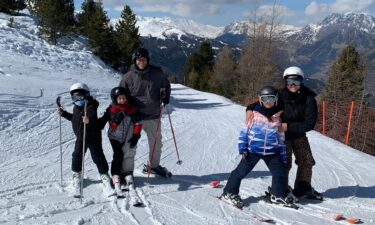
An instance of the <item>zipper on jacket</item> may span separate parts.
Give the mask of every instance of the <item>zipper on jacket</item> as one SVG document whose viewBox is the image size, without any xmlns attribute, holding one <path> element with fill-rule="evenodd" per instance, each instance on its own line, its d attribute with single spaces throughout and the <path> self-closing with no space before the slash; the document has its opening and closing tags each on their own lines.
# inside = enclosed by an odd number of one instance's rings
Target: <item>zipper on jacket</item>
<svg viewBox="0 0 375 225">
<path fill-rule="evenodd" d="M 263 151 L 263 155 L 266 155 L 266 146 L 267 140 L 268 130 L 269 122 L 267 122 L 267 125 L 265 135 L 264 146 Z"/>
</svg>

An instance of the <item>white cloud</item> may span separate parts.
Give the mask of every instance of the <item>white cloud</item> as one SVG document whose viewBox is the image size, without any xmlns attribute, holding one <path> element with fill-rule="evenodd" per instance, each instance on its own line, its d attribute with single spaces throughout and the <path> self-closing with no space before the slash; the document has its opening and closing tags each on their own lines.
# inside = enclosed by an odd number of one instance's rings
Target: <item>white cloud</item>
<svg viewBox="0 0 375 225">
<path fill-rule="evenodd" d="M 335 0 L 335 2 L 327 4 L 328 3 L 318 3 L 315 1 L 311 2 L 305 9 L 305 15 L 309 16 L 313 16 L 332 13 L 344 13 L 350 11 L 358 11 L 362 12 L 369 8 L 371 6 L 375 5 L 375 0 Z"/>
<path fill-rule="evenodd" d="M 275 8 L 275 14 L 281 17 L 291 17 L 295 15 L 295 13 L 283 5 L 276 5 Z M 271 5 L 263 5 L 259 7 L 258 7 L 256 12 L 258 16 L 262 16 L 264 15 L 268 16 L 272 14 L 273 8 L 275 6 Z M 244 13 L 245 18 L 246 17 L 252 17 L 253 14 L 254 16 L 254 11 L 248 11 Z"/>
<path fill-rule="evenodd" d="M 184 17 L 188 16 L 191 17 L 195 17 L 211 15 L 218 15 L 221 11 L 221 7 L 226 4 L 250 4 L 256 1 L 256 0 L 197 0 L 133 0 L 125 1 L 123 0 L 103 0 L 104 4 L 112 7 L 116 11 L 121 11 L 125 4 L 129 4 L 135 12 L 153 12 L 170 13 L 170 14 Z"/>
</svg>

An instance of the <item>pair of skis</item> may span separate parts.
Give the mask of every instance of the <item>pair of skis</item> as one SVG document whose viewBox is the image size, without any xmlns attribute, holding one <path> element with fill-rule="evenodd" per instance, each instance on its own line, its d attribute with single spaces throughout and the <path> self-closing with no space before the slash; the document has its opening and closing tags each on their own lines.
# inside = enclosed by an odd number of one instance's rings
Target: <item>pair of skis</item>
<svg viewBox="0 0 375 225">
<path fill-rule="evenodd" d="M 275 224 L 276 222 L 272 219 L 264 217 L 252 211 L 246 210 L 242 208 L 236 207 L 236 206 L 229 203 L 223 200 L 221 196 L 215 196 L 215 198 L 216 198 L 227 204 L 232 206 L 237 209 L 241 212 L 245 214 L 251 218 L 259 222 L 269 223 L 271 224 Z"/>
</svg>

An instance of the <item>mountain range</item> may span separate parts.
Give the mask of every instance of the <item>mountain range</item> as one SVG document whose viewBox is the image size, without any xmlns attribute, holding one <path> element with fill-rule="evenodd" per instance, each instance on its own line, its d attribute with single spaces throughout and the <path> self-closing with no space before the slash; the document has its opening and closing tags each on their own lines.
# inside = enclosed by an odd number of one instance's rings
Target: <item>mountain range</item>
<svg viewBox="0 0 375 225">
<path fill-rule="evenodd" d="M 349 44 L 353 45 L 360 53 L 368 67 L 368 75 L 366 84 L 371 92 L 375 93 L 375 18 L 370 14 L 348 12 L 350 13 L 340 14 L 335 13 L 328 16 L 320 22 L 315 24 L 309 24 L 304 27 L 300 28 L 289 25 L 283 25 L 282 36 L 282 44 L 279 48 L 283 50 L 283 55 L 276 63 L 281 69 L 291 65 L 301 66 L 310 80 L 311 86 L 319 92 L 329 77 L 329 67 L 338 55 L 343 47 Z M 197 51 L 200 45 L 204 41 L 208 41 L 217 53 L 225 44 L 231 47 L 235 56 L 238 56 L 244 43 L 248 38 L 248 34 L 251 30 L 251 24 L 247 21 L 241 21 L 233 22 L 224 27 L 217 27 L 208 25 L 200 24 L 191 20 L 180 19 L 176 20 L 167 17 L 161 18 L 141 17 L 137 17 L 140 32 L 142 41 L 145 47 L 149 49 L 152 55 L 152 62 L 164 68 L 168 73 L 178 75 L 176 76 L 182 78 L 182 71 L 187 59 L 193 52 Z"/>
</svg>

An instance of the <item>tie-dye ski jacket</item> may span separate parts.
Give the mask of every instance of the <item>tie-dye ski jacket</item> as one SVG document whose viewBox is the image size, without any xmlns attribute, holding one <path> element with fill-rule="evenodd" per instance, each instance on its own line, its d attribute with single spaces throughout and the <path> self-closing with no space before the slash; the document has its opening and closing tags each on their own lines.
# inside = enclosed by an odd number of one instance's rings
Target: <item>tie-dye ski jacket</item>
<svg viewBox="0 0 375 225">
<path fill-rule="evenodd" d="M 238 146 L 240 155 L 247 152 L 265 155 L 280 153 L 285 157 L 285 152 L 286 150 L 284 142 L 285 138 L 284 132 L 280 132 L 279 130 L 281 123 L 281 119 L 277 113 L 270 117 L 270 121 L 265 115 L 265 111 L 261 105 L 257 104 L 254 108 L 253 115 L 254 115 L 253 119 L 249 124 L 245 124 L 240 133 Z"/>
</svg>

